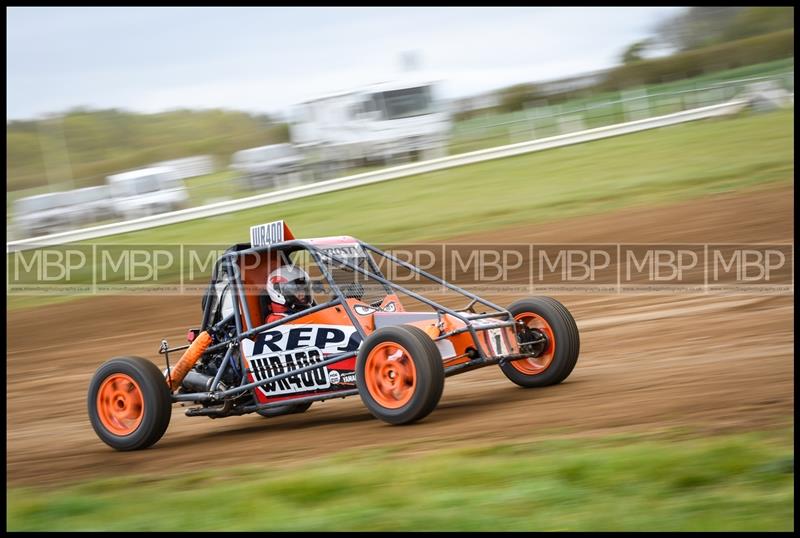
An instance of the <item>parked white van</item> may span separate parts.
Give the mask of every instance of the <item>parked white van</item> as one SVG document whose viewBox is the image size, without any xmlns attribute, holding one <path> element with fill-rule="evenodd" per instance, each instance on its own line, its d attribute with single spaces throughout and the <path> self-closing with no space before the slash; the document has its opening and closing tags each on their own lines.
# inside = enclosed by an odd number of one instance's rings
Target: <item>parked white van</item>
<svg viewBox="0 0 800 538">
<path fill-rule="evenodd" d="M 79 212 L 78 220 L 80 224 L 95 223 L 111 219 L 116 217 L 116 213 L 113 201 L 110 195 L 109 187 L 105 185 L 76 189 L 68 192 L 70 200 Z"/>
<path fill-rule="evenodd" d="M 116 212 L 126 220 L 177 210 L 185 206 L 189 199 L 188 192 L 182 180 L 178 179 L 172 169 L 167 167 L 151 167 L 112 175 L 107 177 L 107 183 Z"/>
<path fill-rule="evenodd" d="M 303 162 L 303 155 L 290 144 L 283 143 L 251 148 L 239 151 L 233 154 L 230 167 L 238 173 L 239 180 L 244 188 L 255 189 L 276 186 L 281 179 L 285 179 L 290 174 L 297 173 L 302 170 Z"/>
<path fill-rule="evenodd" d="M 21 198 L 15 201 L 13 205 L 13 219 L 16 230 L 15 235 L 22 238 L 39 236 L 66 231 L 76 226 L 78 222 L 78 211 L 71 199 L 69 190 L 62 192 L 54 192 Z"/>
</svg>

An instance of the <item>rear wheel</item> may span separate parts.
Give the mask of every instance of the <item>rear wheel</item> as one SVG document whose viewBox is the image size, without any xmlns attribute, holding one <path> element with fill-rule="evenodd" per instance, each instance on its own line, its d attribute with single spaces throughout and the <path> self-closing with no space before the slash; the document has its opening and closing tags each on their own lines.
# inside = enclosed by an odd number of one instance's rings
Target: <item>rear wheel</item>
<svg viewBox="0 0 800 538">
<path fill-rule="evenodd" d="M 508 309 L 517 321 L 521 321 L 527 326 L 520 340 L 537 343 L 525 345 L 523 349 L 535 353 L 534 357 L 507 362 L 500 365 L 502 371 L 513 382 L 524 387 L 539 387 L 557 384 L 567 378 L 575 367 L 579 354 L 579 333 L 573 317 L 561 303 L 549 297 L 534 297 L 514 302 Z"/>
<path fill-rule="evenodd" d="M 271 418 L 291 414 L 303 413 L 311 407 L 312 402 L 305 402 L 307 403 L 295 404 L 290 404 L 257 410 L 256 413 L 264 417 Z"/>
<path fill-rule="evenodd" d="M 170 392 L 163 374 L 156 365 L 145 359 L 137 357 L 119 357 L 107 361 L 96 372 L 90 384 L 88 394 L 88 409 L 91 424 L 100 439 L 113 448 L 124 451 L 147 448 L 157 442 L 165 432 L 171 419 L 171 401 Z"/>
<path fill-rule="evenodd" d="M 444 369 L 440 353 L 433 341 L 425 332 L 415 326 L 400 325 L 386 327 L 372 333 L 362 344 L 356 363 L 357 386 L 363 402 L 375 417 L 392 424 L 406 424 L 422 419 L 434 410 L 440 399 L 444 384 Z"/>
</svg>

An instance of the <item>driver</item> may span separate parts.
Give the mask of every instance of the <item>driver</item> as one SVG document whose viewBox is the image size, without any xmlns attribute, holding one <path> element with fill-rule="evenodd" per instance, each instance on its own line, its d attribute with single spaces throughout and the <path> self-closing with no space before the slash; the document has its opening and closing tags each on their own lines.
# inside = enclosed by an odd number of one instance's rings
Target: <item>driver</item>
<svg viewBox="0 0 800 538">
<path fill-rule="evenodd" d="M 265 323 L 271 323 L 287 316 L 309 308 L 313 303 L 310 278 L 304 270 L 294 265 L 285 265 L 274 270 L 267 278 L 266 288 L 270 301 L 271 310 L 265 318 Z"/>
</svg>

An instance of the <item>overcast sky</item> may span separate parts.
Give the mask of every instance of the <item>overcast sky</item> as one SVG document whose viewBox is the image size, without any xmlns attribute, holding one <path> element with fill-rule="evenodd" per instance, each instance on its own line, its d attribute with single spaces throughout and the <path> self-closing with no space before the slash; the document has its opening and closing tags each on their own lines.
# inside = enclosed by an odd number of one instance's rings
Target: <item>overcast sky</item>
<svg viewBox="0 0 800 538">
<path fill-rule="evenodd" d="M 180 107 L 200 108 L 217 107 L 276 113 L 308 97 L 394 78 L 401 72 L 400 56 L 405 51 L 415 51 L 420 59 L 420 74 L 444 80 L 440 87 L 443 97 L 461 97 L 521 82 L 547 80 L 613 66 L 627 45 L 651 35 L 655 23 L 686 8 L 578 8 L 7 8 L 7 119 L 24 119 L 81 105 L 96 108 L 117 107 L 149 113 Z"/>
</svg>

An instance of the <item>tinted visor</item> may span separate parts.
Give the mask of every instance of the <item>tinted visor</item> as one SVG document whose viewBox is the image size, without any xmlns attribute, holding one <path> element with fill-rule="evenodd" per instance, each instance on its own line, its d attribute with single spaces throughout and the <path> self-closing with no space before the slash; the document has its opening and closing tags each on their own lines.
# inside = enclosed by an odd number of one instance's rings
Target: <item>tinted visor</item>
<svg viewBox="0 0 800 538">
<path fill-rule="evenodd" d="M 304 279 L 298 279 L 290 282 L 280 283 L 280 292 L 286 298 L 289 305 L 306 306 L 310 305 L 312 301 L 311 287 L 310 282 Z"/>
</svg>

